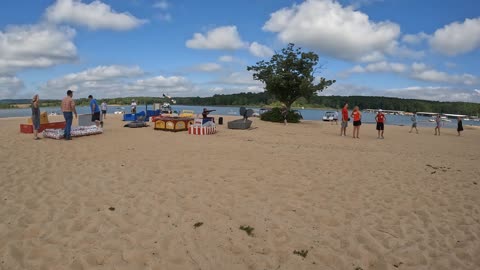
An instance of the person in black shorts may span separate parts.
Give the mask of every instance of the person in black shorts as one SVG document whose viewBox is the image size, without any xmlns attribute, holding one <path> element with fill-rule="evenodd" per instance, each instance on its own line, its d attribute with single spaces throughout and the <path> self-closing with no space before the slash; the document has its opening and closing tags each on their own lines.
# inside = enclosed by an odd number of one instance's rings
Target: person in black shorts
<svg viewBox="0 0 480 270">
<path fill-rule="evenodd" d="M 92 95 L 89 95 L 88 98 L 90 101 L 90 107 L 92 116 L 91 121 L 91 122 L 95 122 L 95 124 L 98 128 L 100 125 L 100 109 L 97 103 L 96 99 L 94 99 Z"/>
</svg>

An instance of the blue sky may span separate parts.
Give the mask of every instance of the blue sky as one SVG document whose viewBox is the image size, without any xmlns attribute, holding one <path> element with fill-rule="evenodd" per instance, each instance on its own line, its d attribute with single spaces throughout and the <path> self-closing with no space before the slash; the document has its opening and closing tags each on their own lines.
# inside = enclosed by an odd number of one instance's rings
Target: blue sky
<svg viewBox="0 0 480 270">
<path fill-rule="evenodd" d="M 77 97 L 85 97 L 91 94 L 99 98 L 122 96 L 160 96 L 164 93 L 174 96 L 210 96 L 214 94 L 263 91 L 263 84 L 253 80 L 246 67 L 269 57 L 290 42 L 319 54 L 323 69 L 319 76 L 338 81 L 321 95 L 373 95 L 448 101 L 467 101 L 480 102 L 480 75 L 477 68 L 480 57 L 480 1 L 472 0 L 417 1 L 411 0 L 318 0 L 297 1 L 275 0 L 228 1 L 162 0 L 36 0 L 3 0 L 0 12 L 0 98 L 26 98 L 38 93 L 44 98 L 61 98 L 67 89 L 75 89 Z"/>
</svg>

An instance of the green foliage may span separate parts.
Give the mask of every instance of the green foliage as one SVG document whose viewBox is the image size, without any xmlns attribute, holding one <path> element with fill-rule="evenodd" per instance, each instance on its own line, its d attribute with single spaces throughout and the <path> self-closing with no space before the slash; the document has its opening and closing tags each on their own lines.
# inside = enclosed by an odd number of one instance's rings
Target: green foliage
<svg viewBox="0 0 480 270">
<path fill-rule="evenodd" d="M 282 49 L 281 53 L 277 53 L 272 56 L 271 60 L 267 62 L 263 60 L 256 63 L 256 65 L 247 67 L 247 71 L 254 71 L 253 78 L 266 84 L 266 92 L 272 95 L 289 109 L 294 102 L 301 97 L 309 99 L 315 95 L 318 91 L 322 91 L 335 82 L 335 80 L 327 80 L 321 76 L 319 83 L 314 83 L 315 78 L 314 75 L 319 58 L 314 52 L 302 52 L 301 48 L 295 48 L 294 44 L 290 43 L 286 48 Z"/>
<path fill-rule="evenodd" d="M 370 96 L 313 96 L 308 100 L 300 97 L 291 107 L 322 108 L 340 109 L 347 100 L 351 108 L 357 104 L 361 109 L 376 109 L 380 108 L 390 110 L 397 110 L 413 112 L 433 112 L 471 115 L 475 116 L 480 115 L 480 104 L 476 103 L 458 102 L 444 102 L 386 97 Z M 261 93 L 244 93 L 224 95 L 215 95 L 211 97 L 181 97 L 175 98 L 178 105 L 219 106 L 234 106 L 238 107 L 243 106 L 251 107 L 256 106 L 260 107 L 264 106 L 279 107 L 283 105 L 280 101 L 276 100 L 266 91 Z M 5 109 L 16 108 L 15 104 L 29 104 L 30 100 L 11 99 L 9 100 L 0 100 L 0 108 Z M 98 103 L 106 100 L 109 105 L 130 105 L 132 97 L 123 97 L 125 98 L 98 99 Z M 167 100 L 158 97 L 134 97 L 138 102 L 139 106 L 146 104 L 161 103 Z M 61 100 L 52 100 L 40 99 L 40 107 L 56 107 L 60 106 Z M 75 99 L 77 106 L 84 106 L 89 104 L 86 98 Z"/>
<path fill-rule="evenodd" d="M 261 120 L 265 121 L 282 123 L 284 122 L 284 118 L 282 114 L 282 112 L 280 108 L 272 108 L 271 110 L 262 114 L 261 115 Z M 289 109 L 287 116 L 287 122 L 290 123 L 299 123 L 300 121 L 300 116 L 292 111 L 290 110 Z"/>
</svg>

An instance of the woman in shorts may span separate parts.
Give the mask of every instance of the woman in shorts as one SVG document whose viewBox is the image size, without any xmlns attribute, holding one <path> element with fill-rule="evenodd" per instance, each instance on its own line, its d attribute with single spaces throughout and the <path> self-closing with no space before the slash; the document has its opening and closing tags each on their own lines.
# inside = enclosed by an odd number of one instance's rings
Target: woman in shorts
<svg viewBox="0 0 480 270">
<path fill-rule="evenodd" d="M 359 132 L 361 124 L 361 118 L 362 116 L 358 106 L 355 106 L 351 114 L 351 116 L 353 119 L 353 127 L 354 125 L 353 132 L 353 138 L 355 138 L 359 139 Z"/>
<path fill-rule="evenodd" d="M 38 131 L 40 127 L 40 115 L 39 102 L 39 98 L 38 94 L 35 94 L 32 99 L 31 105 L 32 113 L 32 121 L 34 133 L 34 138 L 35 140 L 39 140 L 40 139 L 38 136 Z"/>
</svg>

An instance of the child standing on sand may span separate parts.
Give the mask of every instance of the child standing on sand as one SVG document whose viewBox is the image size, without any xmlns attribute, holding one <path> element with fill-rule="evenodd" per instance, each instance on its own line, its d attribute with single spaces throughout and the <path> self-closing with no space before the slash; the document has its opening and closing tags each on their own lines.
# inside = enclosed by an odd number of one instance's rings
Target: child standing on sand
<svg viewBox="0 0 480 270">
<path fill-rule="evenodd" d="M 359 132 L 361 124 L 361 118 L 362 116 L 358 106 L 355 106 L 351 114 L 351 117 L 353 117 L 353 127 L 354 125 L 353 134 L 353 138 L 355 138 L 359 139 Z"/>
<path fill-rule="evenodd" d="M 382 113 L 382 109 L 379 109 L 377 114 L 375 118 L 375 119 L 377 123 L 376 128 L 378 132 L 377 140 L 378 139 L 384 139 L 384 123 L 386 119 L 385 115 Z"/>
<path fill-rule="evenodd" d="M 457 120 L 457 128 L 458 136 L 461 136 L 461 132 L 463 131 L 463 125 L 461 117 L 458 117 Z"/>
<path fill-rule="evenodd" d="M 413 115 L 411 118 L 412 124 L 411 129 L 409 133 L 412 133 L 413 129 L 415 128 L 417 134 L 418 134 L 417 123 L 417 115 L 415 111 Z"/>
<path fill-rule="evenodd" d="M 435 135 L 437 135 L 437 129 L 438 131 L 438 136 L 440 136 L 440 132 L 441 122 L 440 114 L 437 114 L 435 120 L 436 124 L 435 131 Z"/>
</svg>

